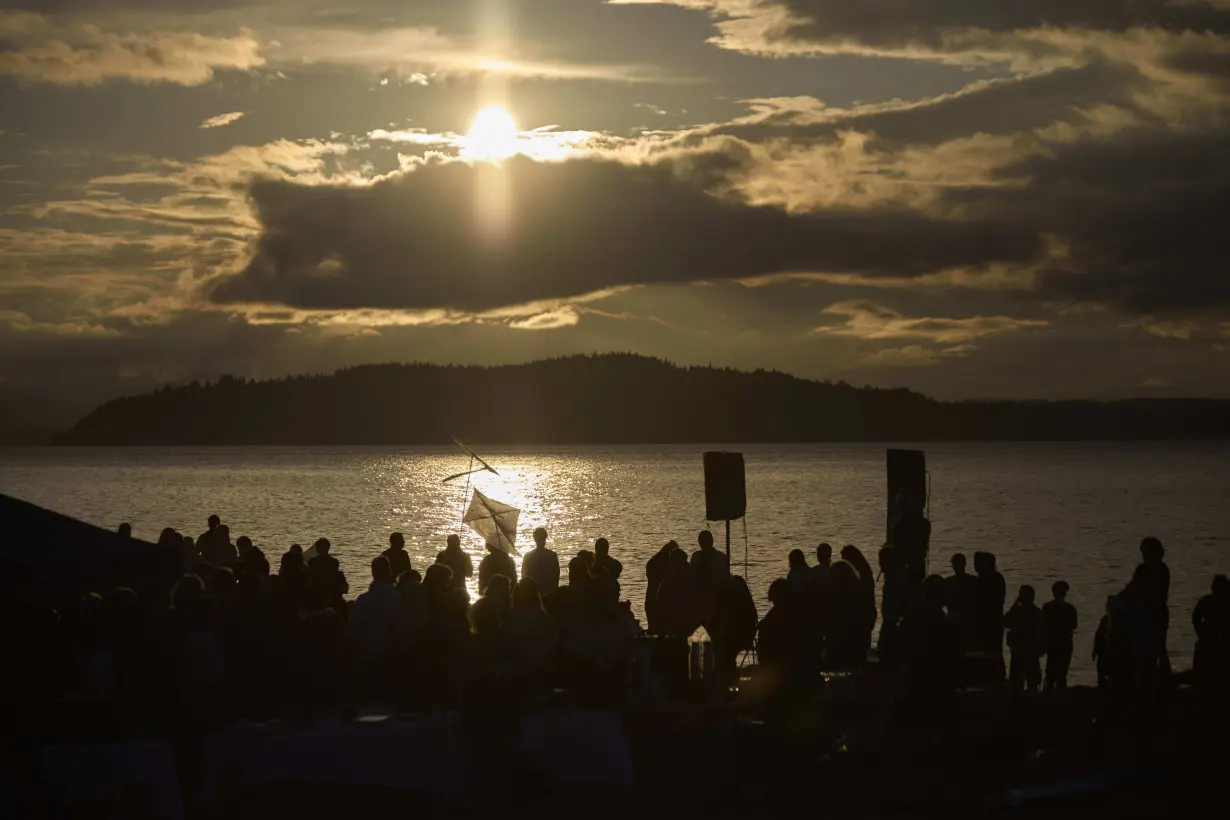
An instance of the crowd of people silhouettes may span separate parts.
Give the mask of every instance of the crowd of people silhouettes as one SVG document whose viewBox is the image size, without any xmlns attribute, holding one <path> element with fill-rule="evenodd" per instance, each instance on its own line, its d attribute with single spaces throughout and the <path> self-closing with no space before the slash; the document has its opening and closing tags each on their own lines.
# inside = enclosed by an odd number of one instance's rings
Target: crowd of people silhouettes
<svg viewBox="0 0 1230 820">
<path fill-rule="evenodd" d="M 348 603 L 350 585 L 324 537 L 305 550 L 295 543 L 277 558 L 276 573 L 266 552 L 211 515 L 207 530 L 194 539 L 166 528 L 157 544 L 181 555 L 185 573 L 170 592 L 124 588 L 92 592 L 64 615 L 24 610 L 25 630 L 10 626 L 10 641 L 19 634 L 35 671 L 23 680 L 34 699 L 82 693 L 110 700 L 129 721 L 205 727 L 237 717 L 273 716 L 290 706 L 310 712 L 375 701 L 408 711 L 493 707 L 511 712 L 565 690 L 588 707 L 611 708 L 627 701 L 641 645 L 657 642 L 668 656 L 703 626 L 714 655 L 712 678 L 720 684 L 733 680 L 740 657 L 754 648 L 760 671 L 777 686 L 800 691 L 833 670 L 861 670 L 871 658 L 899 684 L 902 701 L 932 707 L 955 694 L 971 659 L 989 664 L 1014 693 L 1065 690 L 1078 622 L 1066 581 L 1052 584 L 1052 599 L 1039 607 L 1034 587 L 1023 584 L 1006 610 L 1006 583 L 991 552 L 975 552 L 971 576 L 964 553 L 951 555 L 951 575 L 926 574 L 927 550 L 886 545 L 877 552 L 878 573 L 857 547 L 817 546 L 812 564 L 800 549 L 788 554 L 787 574 L 768 586 L 769 611 L 760 620 L 751 592 L 705 530 L 692 553 L 670 540 L 648 560 L 642 625 L 620 594 L 623 566 L 604 537 L 566 562 L 564 575 L 546 529 L 538 528 L 521 565 L 493 545 L 476 567 L 456 534 L 422 572 L 413 566 L 402 533 L 391 533 L 388 546 L 371 560 L 368 586 Z M 1169 574 L 1161 541 L 1150 537 L 1141 542 L 1141 562 L 1123 592 L 1110 597 L 1093 643 L 1099 681 L 1110 701 L 1128 710 L 1146 705 L 1168 676 Z M 1215 692 L 1229 681 L 1230 585 L 1221 574 L 1192 614 L 1198 636 L 1194 674 L 1202 692 Z M 477 575 L 478 598 L 470 601 L 467 580 Z M 687 683 L 687 668 L 671 681 Z"/>
</svg>

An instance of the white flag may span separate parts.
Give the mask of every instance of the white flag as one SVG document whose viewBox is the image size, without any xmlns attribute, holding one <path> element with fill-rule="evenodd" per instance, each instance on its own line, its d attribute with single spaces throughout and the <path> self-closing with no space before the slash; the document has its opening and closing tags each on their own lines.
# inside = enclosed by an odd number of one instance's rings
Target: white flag
<svg viewBox="0 0 1230 820">
<path fill-rule="evenodd" d="M 515 553 L 516 528 L 520 510 L 511 506 L 488 498 L 475 489 L 471 503 L 463 518 L 463 522 L 485 539 L 487 543 L 506 553 Z"/>
</svg>

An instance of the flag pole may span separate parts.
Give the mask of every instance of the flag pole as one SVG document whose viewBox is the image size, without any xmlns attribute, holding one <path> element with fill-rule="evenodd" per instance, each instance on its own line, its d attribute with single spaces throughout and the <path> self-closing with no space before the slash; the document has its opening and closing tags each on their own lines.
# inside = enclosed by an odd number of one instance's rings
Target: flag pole
<svg viewBox="0 0 1230 820">
<path fill-rule="evenodd" d="M 469 495 L 471 475 L 473 466 L 474 457 L 471 455 L 469 467 L 470 469 L 467 473 L 467 482 L 465 491 L 463 497 L 459 525 L 465 522 L 464 521 L 467 500 Z"/>
</svg>

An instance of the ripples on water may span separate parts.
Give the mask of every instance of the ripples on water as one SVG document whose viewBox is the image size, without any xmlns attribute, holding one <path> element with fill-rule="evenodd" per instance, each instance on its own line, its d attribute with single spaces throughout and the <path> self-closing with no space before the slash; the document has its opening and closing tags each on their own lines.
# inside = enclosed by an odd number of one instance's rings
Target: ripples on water
<svg viewBox="0 0 1230 820">
<path fill-rule="evenodd" d="M 1031 582 L 1046 601 L 1052 581 L 1066 578 L 1081 619 L 1072 670 L 1074 683 L 1092 681 L 1091 639 L 1107 595 L 1122 588 L 1138 559 L 1137 542 L 1148 533 L 1163 538 L 1172 572 L 1171 651 L 1179 668 L 1189 665 L 1194 639 L 1189 612 L 1216 572 L 1230 571 L 1230 449 L 1225 445 L 978 444 L 926 446 L 932 479 L 932 570 L 947 573 L 952 552 L 995 551 L 1013 598 L 1017 585 Z M 389 532 L 403 531 L 416 569 L 431 562 L 449 532 L 456 532 L 466 501 L 464 479 L 443 486 L 440 479 L 465 468 L 469 459 L 456 448 L 109 448 L 0 450 L 0 490 L 109 528 L 130 520 L 138 536 L 153 540 L 164 525 L 196 537 L 215 511 L 230 525 L 233 538 L 246 533 L 265 550 L 273 565 L 289 545 L 329 537 L 355 594 L 367 587 L 370 559 L 386 546 Z M 700 446 L 478 450 L 501 475 L 475 475 L 473 487 L 521 509 L 518 544 L 532 546 L 532 528 L 544 524 L 563 562 L 601 535 L 611 540 L 612 554 L 624 562 L 623 592 L 640 617 L 644 594 L 643 563 L 671 537 L 691 549 L 705 524 Z M 763 616 L 768 583 L 785 572 L 787 551 L 799 546 L 813 559 L 816 543 L 857 544 L 872 560 L 885 535 L 884 447 L 875 445 L 745 446 L 748 493 L 748 577 Z M 733 523 L 732 565 L 743 567 L 743 522 Z M 464 545 L 477 559 L 484 550 L 478 538 L 463 528 Z M 721 523 L 713 527 L 721 544 Z"/>
</svg>

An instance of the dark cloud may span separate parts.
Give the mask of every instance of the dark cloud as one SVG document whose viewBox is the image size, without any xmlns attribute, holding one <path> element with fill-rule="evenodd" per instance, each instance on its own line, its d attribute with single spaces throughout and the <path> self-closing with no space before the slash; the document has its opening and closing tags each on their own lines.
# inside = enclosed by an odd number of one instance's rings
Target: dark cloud
<svg viewBox="0 0 1230 820">
<path fill-rule="evenodd" d="M 185 0 L 0 0 L 0 11 L 9 10 L 35 12 L 49 15 L 94 13 L 99 12 L 111 13 L 127 11 L 170 13 L 193 13 L 273 5 L 269 0 Z"/>
<path fill-rule="evenodd" d="M 733 278 L 800 270 L 854 271 L 870 275 L 913 276 L 952 266 L 1030 260 L 1041 251 L 1037 236 L 990 223 L 942 222 L 904 211 L 834 209 L 793 215 L 772 207 L 755 207 L 730 197 L 719 197 L 683 177 L 671 164 L 629 165 L 611 160 L 577 159 L 551 164 L 516 158 L 501 169 L 455 162 L 430 164 L 404 176 L 367 187 L 314 187 L 274 181 L 255 182 L 250 193 L 262 230 L 252 261 L 240 274 L 217 282 L 211 294 L 217 302 L 264 302 L 307 308 L 456 308 L 478 310 L 581 294 L 615 286 Z M 490 186 L 507 185 L 509 228 L 504 238 L 484 237 L 480 217 Z"/>
<path fill-rule="evenodd" d="M 1154 27 L 1172 31 L 1226 31 L 1230 23 L 1230 10 L 1198 1 L 1181 4 L 1168 0 L 1017 0 L 1010 2 L 987 2 L 983 0 L 914 0 L 904 3 L 894 0 L 770 0 L 765 5 L 778 5 L 787 10 L 798 22 L 784 29 L 782 37 L 818 41 L 847 38 L 875 46 L 895 47 L 920 46 L 939 51 L 949 48 L 946 38 L 955 29 L 970 29 L 998 33 L 1049 27 L 1121 32 L 1134 27 Z"/>
<path fill-rule="evenodd" d="M 1133 93 L 1147 86 L 1147 82 L 1135 66 L 1095 61 L 1080 67 L 1062 68 L 1027 76 L 979 82 L 954 93 L 916 102 L 901 102 L 809 115 L 796 111 L 778 111 L 754 122 L 731 124 L 711 129 L 710 133 L 755 141 L 780 137 L 796 142 L 834 140 L 840 132 L 854 131 L 876 135 L 872 147 L 883 149 L 938 143 L 975 134 L 1010 134 L 1056 123 L 1086 123 L 1090 106 L 1109 103 L 1136 112 Z"/>
<path fill-rule="evenodd" d="M 1225 264 L 1230 255 L 1230 238 L 1225 229 L 1224 206 L 1230 199 L 1230 131 L 1135 127 L 1109 140 L 1080 140 L 1001 168 L 1003 178 L 1028 178 L 1026 186 L 961 194 L 987 214 L 1064 236 L 1070 248 L 1070 264 L 1042 274 L 1037 285 L 1043 298 L 1110 305 L 1133 313 L 1206 312 L 1225 314 L 1230 308 L 1230 281 Z"/>
<path fill-rule="evenodd" d="M 657 2 L 710 12 L 720 33 L 712 41 L 725 48 L 756 54 L 783 55 L 799 54 L 858 53 L 964 62 L 980 61 L 1025 63 L 1037 59 L 1079 62 L 1108 44 L 1090 39 L 1099 35 L 1131 37 L 1140 33 L 1230 32 L 1230 4 L 1195 0 L 1021 0 L 988 3 L 983 0 L 713 0 L 609 0 L 615 4 Z"/>
</svg>

